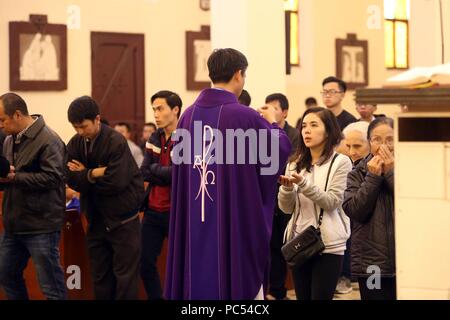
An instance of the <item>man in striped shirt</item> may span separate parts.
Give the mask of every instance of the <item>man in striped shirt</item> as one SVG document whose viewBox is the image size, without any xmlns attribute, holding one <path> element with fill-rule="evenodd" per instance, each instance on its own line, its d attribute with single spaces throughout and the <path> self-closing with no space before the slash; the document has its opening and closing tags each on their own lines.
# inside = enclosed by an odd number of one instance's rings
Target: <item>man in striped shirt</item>
<svg viewBox="0 0 450 320">
<path fill-rule="evenodd" d="M 151 101 L 158 130 L 151 135 L 146 145 L 146 149 L 143 162 L 141 169 L 145 181 L 149 182 L 144 203 L 144 217 L 142 223 L 141 275 L 147 295 L 149 300 L 162 299 L 162 291 L 160 279 L 156 266 L 157 258 L 160 255 L 164 239 L 168 236 L 170 204 L 171 180 L 171 153 L 173 145 L 171 138 L 172 133 L 175 131 L 182 106 L 182 102 L 180 98 L 177 94 L 170 91 L 160 91 L 152 96 Z"/>
</svg>

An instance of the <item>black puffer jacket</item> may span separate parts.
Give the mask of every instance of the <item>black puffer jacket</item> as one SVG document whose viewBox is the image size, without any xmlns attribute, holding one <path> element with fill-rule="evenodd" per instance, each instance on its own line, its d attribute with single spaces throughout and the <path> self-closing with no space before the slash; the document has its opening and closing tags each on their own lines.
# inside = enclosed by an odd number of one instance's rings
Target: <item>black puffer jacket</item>
<svg viewBox="0 0 450 320">
<path fill-rule="evenodd" d="M 352 244 L 351 248 L 352 268 L 352 275 L 359 277 L 368 277 L 374 272 L 366 269 L 370 266 L 379 266 L 382 276 L 395 276 L 395 249 L 394 226 L 394 173 L 390 172 L 382 176 L 373 175 L 367 171 L 367 164 L 374 156 L 370 155 L 359 162 L 348 176 L 347 187 L 344 197 L 343 209 L 352 221 Z"/>
</svg>

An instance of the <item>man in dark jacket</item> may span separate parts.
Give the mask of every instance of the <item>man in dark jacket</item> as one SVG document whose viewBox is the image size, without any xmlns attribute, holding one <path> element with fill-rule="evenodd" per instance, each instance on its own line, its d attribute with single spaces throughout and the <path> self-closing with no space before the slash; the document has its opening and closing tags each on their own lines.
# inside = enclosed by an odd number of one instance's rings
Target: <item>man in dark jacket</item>
<svg viewBox="0 0 450 320">
<path fill-rule="evenodd" d="M 144 196 L 143 179 L 129 149 L 125 138 L 119 133 L 100 122 L 99 107 L 92 98 L 85 96 L 74 100 L 69 107 L 68 117 L 77 133 L 70 141 L 68 145 L 69 163 L 69 186 L 80 193 L 81 211 L 86 213 L 89 223 L 87 237 L 94 291 L 96 299 L 136 299 L 138 287 L 138 271 L 140 251 L 140 225 L 138 215 L 138 210 Z"/>
<path fill-rule="evenodd" d="M 5 230 L 5 234 L 0 247 L 0 283 L 9 299 L 29 299 L 23 276 L 23 272 L 26 267 L 30 256 L 33 261 L 42 291 L 48 299 L 66 299 L 66 289 L 63 272 L 59 259 L 59 251 L 60 231 L 63 223 L 65 208 L 65 188 L 64 179 L 65 175 L 66 151 L 63 141 L 46 125 L 42 116 L 38 115 L 29 115 L 26 103 L 21 97 L 13 93 L 6 93 L 0 97 L 0 128 L 8 135 L 5 139 L 3 153 L 11 165 L 9 174 L 4 178 L 0 178 L 0 187 L 5 190 L 3 198 L 3 222 Z"/>
<path fill-rule="evenodd" d="M 324 79 L 322 83 L 323 88 L 321 93 L 324 105 L 335 115 L 341 130 L 342 131 L 345 127 L 351 123 L 358 121 L 352 114 L 345 110 L 342 106 L 342 102 L 345 97 L 347 89 L 347 84 L 342 80 L 335 77 L 331 76 Z"/>
<path fill-rule="evenodd" d="M 285 284 L 287 273 L 287 264 L 281 252 L 281 248 L 283 244 L 283 238 L 286 227 L 292 215 L 285 214 L 278 208 L 278 200 L 276 196 L 275 201 L 274 218 L 272 227 L 271 248 L 271 261 L 270 276 L 269 293 L 272 297 L 269 296 L 270 299 L 274 298 L 278 300 L 285 299 L 287 291 Z M 299 130 L 289 125 L 286 119 L 288 115 L 289 105 L 288 98 L 283 94 L 277 92 L 266 97 L 265 103 L 272 106 L 275 110 L 275 116 L 278 126 L 285 131 L 292 146 L 290 157 L 296 154 L 298 150 L 300 135 Z"/>
<path fill-rule="evenodd" d="M 142 232 L 141 275 L 148 298 L 152 300 L 162 298 L 162 289 L 156 263 L 161 251 L 164 239 L 168 236 L 170 204 L 171 198 L 171 154 L 173 146 L 171 136 L 176 128 L 182 106 L 182 102 L 180 98 L 177 94 L 170 91 L 160 91 L 152 96 L 151 100 L 156 122 L 159 128 L 157 131 L 152 134 L 146 145 L 146 150 L 141 170 L 145 180 L 149 183 L 143 207 L 144 213 Z"/>
</svg>

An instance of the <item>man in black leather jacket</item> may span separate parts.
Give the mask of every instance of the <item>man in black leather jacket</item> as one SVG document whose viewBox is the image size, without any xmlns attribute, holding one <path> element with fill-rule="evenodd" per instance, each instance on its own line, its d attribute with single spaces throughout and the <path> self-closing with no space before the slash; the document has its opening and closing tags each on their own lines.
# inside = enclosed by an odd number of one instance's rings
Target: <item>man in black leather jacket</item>
<svg viewBox="0 0 450 320">
<path fill-rule="evenodd" d="M 42 292 L 49 299 L 66 299 L 66 291 L 64 274 L 59 261 L 59 253 L 60 231 L 63 223 L 65 208 L 65 194 L 66 150 L 63 141 L 46 125 L 42 116 L 38 115 L 29 115 L 26 103 L 20 96 L 12 93 L 6 93 L 0 97 L 0 127 L 8 135 L 5 139 L 3 153 L 11 165 L 10 171 L 6 178 L 0 178 L 0 187 L 5 190 L 3 201 L 3 219 L 5 234 L 0 247 L 0 283 L 5 290 L 8 299 L 29 299 L 23 276 L 23 272 L 30 257 L 35 266 Z"/>
</svg>

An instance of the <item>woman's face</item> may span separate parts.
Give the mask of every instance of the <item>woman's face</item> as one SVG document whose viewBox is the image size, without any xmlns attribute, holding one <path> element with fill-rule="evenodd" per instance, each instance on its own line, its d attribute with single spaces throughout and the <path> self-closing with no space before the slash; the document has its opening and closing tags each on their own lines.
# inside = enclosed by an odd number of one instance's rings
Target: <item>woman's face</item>
<svg viewBox="0 0 450 320">
<path fill-rule="evenodd" d="M 374 156 L 378 155 L 381 145 L 386 145 L 392 153 L 394 150 L 394 131 L 389 125 L 385 124 L 381 124 L 373 129 L 370 135 L 370 142 L 371 152 Z"/>
<path fill-rule="evenodd" d="M 345 139 L 345 145 L 348 151 L 348 155 L 352 160 L 354 162 L 361 159 L 365 157 L 369 154 L 370 149 L 369 148 L 369 144 L 366 137 L 364 137 L 362 132 L 355 130 L 347 133 Z"/>
<path fill-rule="evenodd" d="M 302 125 L 302 132 L 301 130 L 303 140 L 306 147 L 310 149 L 313 148 L 321 147 L 325 144 L 325 140 L 327 136 L 326 131 L 325 125 L 318 115 L 315 113 L 309 113 L 304 117 Z"/>
</svg>

